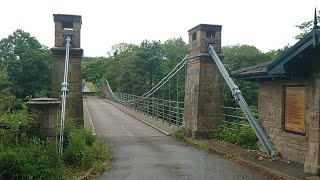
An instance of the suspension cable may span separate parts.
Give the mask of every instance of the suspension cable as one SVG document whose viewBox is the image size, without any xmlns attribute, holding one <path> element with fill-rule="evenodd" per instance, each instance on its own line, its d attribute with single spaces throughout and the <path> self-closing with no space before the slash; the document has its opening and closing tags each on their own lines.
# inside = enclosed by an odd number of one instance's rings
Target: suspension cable
<svg viewBox="0 0 320 180">
<path fill-rule="evenodd" d="M 169 78 L 169 79 L 173 76 L 178 72 L 180 71 L 181 67 L 181 66 L 185 64 L 185 61 L 188 56 L 189 55 L 186 55 L 170 72 L 156 85 L 152 87 L 149 91 L 144 94 L 143 96 L 149 96 L 159 89 L 159 86 L 163 86 L 163 84 L 165 84 L 167 79 Z"/>
<path fill-rule="evenodd" d="M 113 92 L 107 80 L 106 81 L 108 87 L 111 95 L 116 101 L 124 103 L 132 102 L 136 101 L 140 101 L 147 97 L 151 96 L 152 95 L 158 90 L 165 84 L 185 66 L 188 55 L 186 55 L 169 73 L 156 85 L 152 87 L 149 91 L 145 93 L 141 96 L 138 97 L 134 99 L 128 100 L 123 100 L 117 97 Z"/>
<path fill-rule="evenodd" d="M 66 101 L 68 89 L 68 74 L 69 56 L 69 49 L 71 45 L 71 42 L 72 40 L 70 36 L 66 36 L 65 39 L 66 54 L 65 58 L 64 73 L 64 78 L 63 80 L 61 92 L 62 92 L 61 99 L 62 97 L 61 115 L 60 129 L 59 144 L 59 152 L 62 156 L 63 152 L 63 145 L 64 133 L 64 129 L 65 115 Z"/>
</svg>

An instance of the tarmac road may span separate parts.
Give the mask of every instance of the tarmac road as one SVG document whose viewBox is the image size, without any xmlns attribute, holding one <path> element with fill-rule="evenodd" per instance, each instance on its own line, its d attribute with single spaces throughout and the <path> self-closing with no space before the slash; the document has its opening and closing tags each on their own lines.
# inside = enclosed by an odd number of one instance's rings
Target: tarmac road
<svg viewBox="0 0 320 180">
<path fill-rule="evenodd" d="M 104 173 L 99 179 L 124 180 L 205 180 L 212 180 L 217 179 L 221 180 L 238 179 L 254 180 L 259 179 L 267 179 L 260 174 L 248 170 L 229 161 L 222 159 L 216 155 L 207 153 L 192 147 L 188 147 L 172 138 L 163 134 L 132 117 L 124 113 L 119 109 L 103 100 L 88 96 L 87 101 L 88 106 L 96 132 L 98 136 L 103 137 L 112 148 L 112 152 L 116 159 L 112 166 L 111 170 Z"/>
</svg>

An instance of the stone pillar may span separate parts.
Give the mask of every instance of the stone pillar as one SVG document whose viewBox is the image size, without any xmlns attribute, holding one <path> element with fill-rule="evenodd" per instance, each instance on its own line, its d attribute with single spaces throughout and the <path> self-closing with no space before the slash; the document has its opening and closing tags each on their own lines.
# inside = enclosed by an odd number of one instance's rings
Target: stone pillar
<svg viewBox="0 0 320 180">
<path fill-rule="evenodd" d="M 104 81 L 103 84 L 104 98 L 111 100 L 112 98 L 110 90 L 106 81 Z"/>
<path fill-rule="evenodd" d="M 187 60 L 187 74 L 185 90 L 184 113 L 184 128 L 186 131 L 187 135 L 195 137 L 202 136 L 200 134 L 216 127 L 223 118 L 222 114 L 223 112 L 224 99 L 223 90 L 223 78 L 214 62 L 206 49 L 206 41 L 214 44 L 216 52 L 219 54 L 221 53 L 221 32 L 222 26 L 218 25 L 211 25 L 201 24 L 188 31 L 189 35 L 189 56 Z"/>
<path fill-rule="evenodd" d="M 36 99 L 31 99 L 28 103 L 27 101 L 28 106 L 28 110 L 31 116 L 35 121 L 38 125 L 40 134 L 45 137 L 48 137 L 51 141 L 55 142 L 56 138 L 56 133 L 57 129 L 58 119 L 57 114 L 58 116 L 58 110 L 60 103 L 57 99 L 53 98 L 34 98 Z"/>
<path fill-rule="evenodd" d="M 82 125 L 84 124 L 83 117 L 83 102 L 81 68 L 81 59 L 83 55 L 83 49 L 80 48 L 80 33 L 82 21 L 80 16 L 76 15 L 72 15 L 54 14 L 55 30 L 55 47 L 51 49 L 53 56 L 52 82 L 51 89 L 51 97 L 61 100 L 61 85 L 63 81 L 65 56 L 64 36 L 68 35 L 72 36 L 72 45 L 70 49 L 69 67 L 68 78 L 68 94 L 66 108 L 66 118 Z"/>
<path fill-rule="evenodd" d="M 311 88 L 310 95 L 307 94 L 307 102 L 306 114 L 307 112 L 306 119 L 306 133 L 308 145 L 307 153 L 306 153 L 304 161 L 304 171 L 308 173 L 316 174 L 320 166 L 320 62 L 315 59 L 312 63 L 312 73 L 310 78 L 311 82 L 310 84 Z"/>
</svg>

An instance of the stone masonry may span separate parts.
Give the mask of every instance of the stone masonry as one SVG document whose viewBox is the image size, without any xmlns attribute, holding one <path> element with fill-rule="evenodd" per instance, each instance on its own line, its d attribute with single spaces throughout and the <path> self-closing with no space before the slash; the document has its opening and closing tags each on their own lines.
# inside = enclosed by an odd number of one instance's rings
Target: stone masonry
<svg viewBox="0 0 320 180">
<path fill-rule="evenodd" d="M 183 126 L 186 131 L 187 135 L 195 137 L 201 136 L 201 133 L 216 127 L 223 118 L 223 108 L 221 107 L 224 103 L 223 88 L 223 79 L 217 67 L 208 53 L 206 49 L 206 43 L 209 42 L 214 44 L 215 49 L 218 54 L 221 54 L 221 32 L 222 26 L 218 25 L 211 25 L 201 24 L 188 31 L 189 35 L 189 55 L 187 61 L 187 74 L 185 91 L 184 122 Z"/>
<path fill-rule="evenodd" d="M 288 160 L 304 163 L 304 172 L 315 173 L 320 164 L 320 144 L 319 113 L 320 107 L 319 103 L 320 99 L 320 62 L 314 62 L 312 75 L 308 78 L 296 80 L 279 80 L 261 81 L 259 84 L 259 120 L 261 125 L 268 135 L 274 147 L 280 154 L 284 158 Z M 306 87 L 306 134 L 302 135 L 291 133 L 284 130 L 284 87 L 292 85 L 297 86 L 302 85 Z"/>
<path fill-rule="evenodd" d="M 80 48 L 80 33 L 82 21 L 81 16 L 75 15 L 54 14 L 55 30 L 55 47 L 51 49 L 53 56 L 52 82 L 51 89 L 51 97 L 61 100 L 61 85 L 63 81 L 64 72 L 65 52 L 64 39 L 65 35 L 72 36 L 72 45 L 70 49 L 69 67 L 68 80 L 68 89 L 66 109 L 66 116 L 67 120 L 71 120 L 80 124 L 83 125 L 83 109 L 82 88 L 81 65 L 81 59 L 83 55 L 83 49 Z"/>
<path fill-rule="evenodd" d="M 60 103 L 57 99 L 53 98 L 35 98 L 37 99 L 32 99 L 27 103 L 28 105 L 28 110 L 33 118 L 37 124 L 39 128 L 39 133 L 43 136 L 48 138 L 53 142 L 55 142 L 56 138 L 56 134 L 58 121 L 58 108 Z"/>
</svg>

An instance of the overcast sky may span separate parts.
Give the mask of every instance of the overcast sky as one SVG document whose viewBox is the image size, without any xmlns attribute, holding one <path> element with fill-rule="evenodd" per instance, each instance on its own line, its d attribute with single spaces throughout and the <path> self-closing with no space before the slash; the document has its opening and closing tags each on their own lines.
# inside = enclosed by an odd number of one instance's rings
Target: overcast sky
<svg viewBox="0 0 320 180">
<path fill-rule="evenodd" d="M 112 45 L 119 43 L 132 43 L 139 44 L 143 39 L 164 41 L 170 38 L 177 37 L 182 37 L 186 42 L 188 37 L 187 31 L 195 26 L 199 24 L 217 24 L 222 25 L 222 45 L 246 44 L 253 45 L 263 51 L 281 48 L 288 44 L 293 45 L 296 41 L 294 38 L 300 31 L 294 26 L 305 21 L 312 20 L 315 6 L 320 11 L 320 0 L 201 0 L 158 0 L 156 1 L 150 0 L 52 0 L 2 0 L 0 8 L 0 37 L 1 39 L 6 37 L 18 28 L 28 32 L 35 36 L 41 43 L 50 47 L 54 47 L 54 24 L 52 14 L 74 14 L 82 16 L 82 23 L 81 46 L 84 50 L 84 56 L 105 56 L 108 51 L 110 51 Z"/>
</svg>

